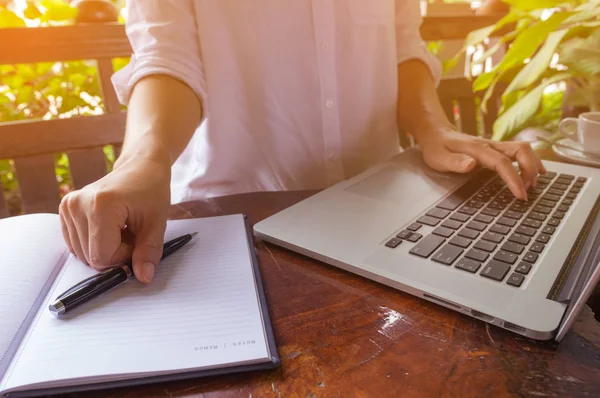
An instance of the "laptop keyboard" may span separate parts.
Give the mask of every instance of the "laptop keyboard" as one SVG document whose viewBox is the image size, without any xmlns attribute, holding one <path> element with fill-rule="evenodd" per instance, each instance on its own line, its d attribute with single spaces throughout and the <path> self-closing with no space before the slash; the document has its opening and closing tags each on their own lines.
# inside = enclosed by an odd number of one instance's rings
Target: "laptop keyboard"
<svg viewBox="0 0 600 398">
<path fill-rule="evenodd" d="M 537 186 L 529 189 L 527 202 L 516 199 L 501 178 L 491 171 L 484 170 L 443 201 L 429 209 L 426 213 L 387 242 L 386 246 L 393 249 L 403 244 L 411 244 L 410 254 L 447 266 L 452 266 L 463 271 L 516 287 L 521 286 L 561 223 L 568 215 L 570 207 L 585 184 L 587 178 L 551 172 L 539 176 Z M 422 236 L 422 226 L 432 227 L 433 231 Z"/>
</svg>

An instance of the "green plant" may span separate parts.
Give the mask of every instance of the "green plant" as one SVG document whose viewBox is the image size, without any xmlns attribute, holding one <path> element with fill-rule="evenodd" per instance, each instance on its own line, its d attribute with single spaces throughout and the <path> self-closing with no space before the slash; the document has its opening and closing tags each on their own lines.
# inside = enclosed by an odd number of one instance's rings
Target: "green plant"
<svg viewBox="0 0 600 398">
<path fill-rule="evenodd" d="M 104 110 L 98 81 L 95 61 L 81 60 L 65 62 L 51 62 L 31 64 L 0 65 L 0 122 L 36 119 L 49 119 L 100 114 Z M 0 0 L 0 28 L 61 25 L 72 24 L 78 12 L 67 0 L 50 0 L 28 1 L 25 8 L 17 8 L 14 1 Z M 12 162 L 8 160 L 0 160 L 0 179 L 9 200 L 17 194 L 18 189 Z M 71 185 L 68 160 L 65 154 L 56 154 L 55 161 L 57 179 L 63 193 L 68 192 Z M 107 164 L 111 168 L 114 157 L 111 148 L 105 148 Z M 114 59 L 113 64 L 115 70 L 122 68 L 129 59 Z M 122 6 L 122 0 L 113 1 Z"/>
<path fill-rule="evenodd" d="M 510 44 L 502 60 L 489 71 L 481 74 L 473 80 L 474 92 L 484 92 L 481 108 L 485 113 L 488 101 L 496 90 L 501 92 L 502 105 L 499 116 L 494 125 L 493 139 L 500 140 L 509 139 L 521 129 L 533 123 L 546 122 L 560 118 L 555 109 L 546 109 L 543 104 L 557 106 L 556 100 L 561 94 L 546 98 L 543 93 L 560 82 L 573 86 L 573 94 L 568 98 L 572 105 L 582 106 L 600 111 L 600 0 L 502 0 L 511 6 L 509 13 L 496 23 L 472 32 L 465 41 L 463 50 L 482 43 L 495 32 L 505 30 L 498 43 L 488 50 L 481 59 L 486 58 L 498 51 L 503 45 Z M 457 57 L 447 63 L 446 67 L 453 65 Z"/>
</svg>

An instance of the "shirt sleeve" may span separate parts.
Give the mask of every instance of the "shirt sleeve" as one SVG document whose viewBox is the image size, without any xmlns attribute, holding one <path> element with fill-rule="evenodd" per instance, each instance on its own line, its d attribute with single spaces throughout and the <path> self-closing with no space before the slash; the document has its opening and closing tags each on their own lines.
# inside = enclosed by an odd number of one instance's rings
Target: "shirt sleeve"
<svg viewBox="0 0 600 398">
<path fill-rule="evenodd" d="M 419 59 L 427 65 L 437 87 L 442 77 L 443 71 L 441 63 L 427 48 L 427 46 L 420 34 L 420 29 L 423 19 L 420 10 L 420 5 L 418 0 L 395 0 L 396 18 L 396 38 L 397 62 L 398 64 L 411 59 Z"/>
<path fill-rule="evenodd" d="M 126 32 L 133 51 L 130 61 L 125 67 L 113 74 L 111 79 L 118 98 L 122 104 L 127 105 L 133 88 L 140 79 L 149 75 L 160 74 L 170 76 L 183 82 L 191 88 L 201 100 L 205 112 L 206 110 L 206 91 L 203 67 L 201 55 L 195 8 L 192 0 L 134 0 L 126 2 Z"/>
</svg>

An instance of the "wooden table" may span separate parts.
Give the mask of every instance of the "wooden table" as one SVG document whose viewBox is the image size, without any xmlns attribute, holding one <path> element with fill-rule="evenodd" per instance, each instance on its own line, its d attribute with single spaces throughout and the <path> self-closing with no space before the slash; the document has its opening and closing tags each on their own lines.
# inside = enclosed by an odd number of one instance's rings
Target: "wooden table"
<svg viewBox="0 0 600 398">
<path fill-rule="evenodd" d="M 258 241 L 258 257 L 278 348 L 282 363 L 278 370 L 192 380 L 85 394 L 94 397 L 376 397 L 558 396 L 563 397 L 600 396 L 600 327 L 589 308 L 582 314 L 573 329 L 560 344 L 531 340 L 376 283 Z M 254 223 L 307 197 L 314 192 L 279 192 L 241 195 L 188 203 L 171 208 L 170 218 L 186 218 L 243 213 Z"/>
</svg>

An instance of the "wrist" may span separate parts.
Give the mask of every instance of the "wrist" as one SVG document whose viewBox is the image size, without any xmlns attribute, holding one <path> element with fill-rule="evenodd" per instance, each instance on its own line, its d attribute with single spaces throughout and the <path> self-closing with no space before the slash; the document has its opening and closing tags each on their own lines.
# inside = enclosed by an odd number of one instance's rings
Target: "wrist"
<svg viewBox="0 0 600 398">
<path fill-rule="evenodd" d="M 173 162 L 172 162 L 171 157 L 165 145 L 158 145 L 155 143 L 150 143 L 145 142 L 137 144 L 135 148 L 125 145 L 119 157 L 115 161 L 113 169 L 116 170 L 132 163 L 149 163 L 164 170 L 169 172 Z"/>
</svg>

